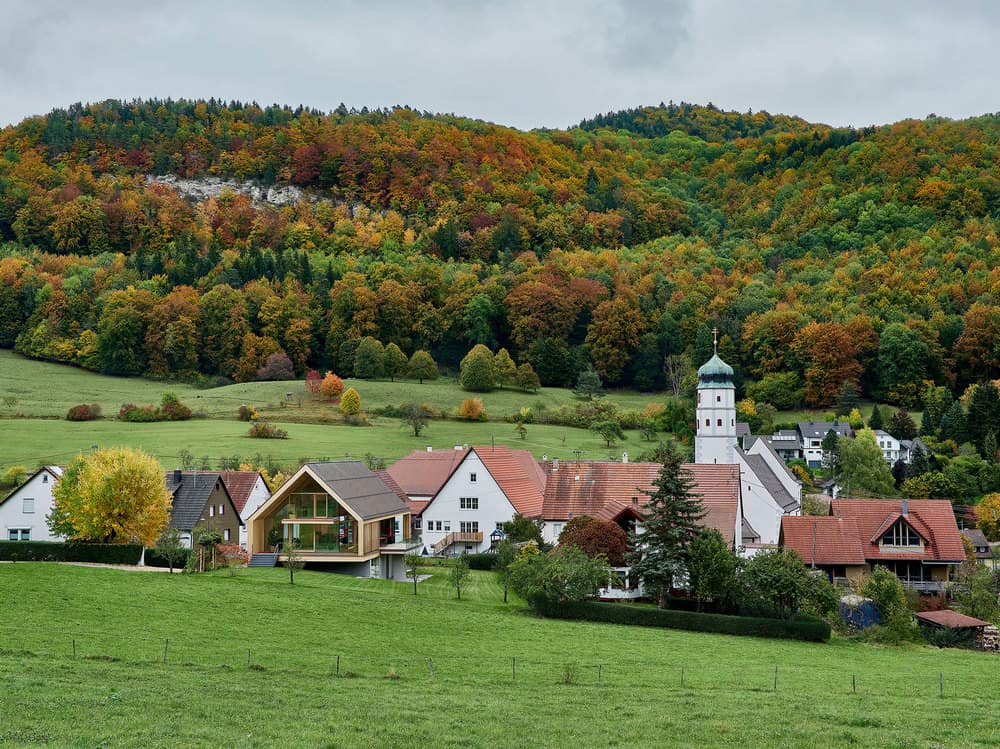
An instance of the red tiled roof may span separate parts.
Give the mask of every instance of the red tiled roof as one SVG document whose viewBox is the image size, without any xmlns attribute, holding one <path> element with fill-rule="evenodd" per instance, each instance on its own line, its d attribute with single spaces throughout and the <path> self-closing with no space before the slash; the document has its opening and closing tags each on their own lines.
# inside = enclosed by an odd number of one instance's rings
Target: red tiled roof
<svg viewBox="0 0 1000 749">
<path fill-rule="evenodd" d="M 965 553 L 951 504 L 948 500 L 907 500 L 908 513 L 903 514 L 903 500 L 838 499 L 831 502 L 831 516 L 854 520 L 856 524 L 865 560 L 894 559 L 959 562 L 965 560 Z M 881 550 L 878 545 L 880 534 L 901 516 L 927 543 L 922 552 L 888 550 Z"/>
<path fill-rule="evenodd" d="M 416 450 L 389 466 L 387 472 L 407 496 L 434 496 L 443 486 L 460 462 L 468 453 L 468 449 L 453 450 Z"/>
<path fill-rule="evenodd" d="M 407 503 L 410 508 L 411 514 L 415 516 L 420 515 L 426 507 L 430 504 L 430 500 L 408 500 Z"/>
<path fill-rule="evenodd" d="M 610 461 L 561 461 L 557 470 L 553 461 L 543 464 L 546 473 L 543 516 L 547 520 L 560 521 L 583 515 L 613 520 L 627 510 L 640 514 L 647 498 L 643 491 L 653 491 L 653 484 L 662 466 L 656 463 L 622 463 Z M 739 493 L 739 475 L 737 465 L 704 465 L 686 464 L 682 467 L 690 472 L 694 481 L 694 492 L 698 494 L 707 511 L 703 524 L 720 531 L 729 544 L 733 544 Z"/>
<path fill-rule="evenodd" d="M 918 619 L 935 624 L 939 626 L 950 628 L 962 628 L 987 626 L 992 623 L 968 616 L 949 609 L 944 609 L 937 611 L 919 612 L 915 614 Z"/>
<path fill-rule="evenodd" d="M 399 497 L 403 501 L 412 505 L 406 493 L 389 473 L 387 469 L 374 470 L 373 473 L 381 479 L 389 489 Z"/>
<path fill-rule="evenodd" d="M 220 475 L 223 482 L 232 500 L 234 507 L 241 515 L 260 474 L 256 471 L 239 471 L 235 470 L 215 471 L 192 470 L 182 472 L 188 476 L 203 475 Z"/>
<path fill-rule="evenodd" d="M 541 467 L 528 450 L 513 450 L 505 446 L 480 446 L 472 448 L 518 513 L 526 517 L 538 517 L 542 515 L 543 507 L 543 492 L 545 484 L 545 475 Z"/>
<path fill-rule="evenodd" d="M 796 550 L 806 565 L 864 565 L 866 560 L 856 522 L 853 518 L 843 518 L 832 516 L 782 516 L 780 546 Z"/>
</svg>

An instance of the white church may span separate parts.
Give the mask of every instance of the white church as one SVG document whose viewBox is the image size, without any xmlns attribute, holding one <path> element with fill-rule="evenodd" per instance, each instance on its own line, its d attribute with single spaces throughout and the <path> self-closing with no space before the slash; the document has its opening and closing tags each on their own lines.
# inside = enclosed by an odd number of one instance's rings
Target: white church
<svg viewBox="0 0 1000 749">
<path fill-rule="evenodd" d="M 733 369 L 716 354 L 698 370 L 698 381 L 696 415 L 695 463 L 735 465 L 739 467 L 740 481 L 740 511 L 743 531 L 741 547 L 748 556 L 760 547 L 777 544 L 783 515 L 801 515 L 801 484 L 789 471 L 784 463 L 767 441 L 750 435 L 746 425 L 737 423 Z M 742 445 L 739 436 L 740 432 L 745 434 Z"/>
</svg>

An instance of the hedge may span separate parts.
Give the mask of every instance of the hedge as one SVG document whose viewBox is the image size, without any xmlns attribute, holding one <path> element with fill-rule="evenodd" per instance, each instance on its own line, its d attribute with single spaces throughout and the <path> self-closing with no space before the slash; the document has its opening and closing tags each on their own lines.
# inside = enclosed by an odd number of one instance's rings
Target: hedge
<svg viewBox="0 0 1000 749">
<path fill-rule="evenodd" d="M 145 554 L 144 560 L 146 566 L 161 568 L 170 568 L 168 560 L 153 548 L 147 548 Z M 183 570 L 192 551 L 191 549 L 183 549 L 179 559 L 173 563 L 174 570 Z"/>
<path fill-rule="evenodd" d="M 95 544 L 34 541 L 0 541 L 0 561 L 53 561 L 137 565 L 142 552 L 142 546 L 137 544 Z"/>
<path fill-rule="evenodd" d="M 471 570 L 484 570 L 489 571 L 495 569 L 497 561 L 497 553 L 475 553 L 465 554 L 464 557 L 467 561 Z"/>
<path fill-rule="evenodd" d="M 542 598 L 533 601 L 534 609 L 544 616 L 552 618 L 593 621 L 632 625 L 669 628 L 704 632 L 813 641 L 827 641 L 830 637 L 830 626 L 824 621 L 802 614 L 791 620 L 735 616 L 655 608 L 644 606 L 588 602 L 559 602 Z"/>
</svg>

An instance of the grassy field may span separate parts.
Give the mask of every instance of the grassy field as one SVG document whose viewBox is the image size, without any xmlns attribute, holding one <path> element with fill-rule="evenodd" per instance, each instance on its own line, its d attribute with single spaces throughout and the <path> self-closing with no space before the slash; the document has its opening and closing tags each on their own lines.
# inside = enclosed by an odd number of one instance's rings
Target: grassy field
<svg viewBox="0 0 1000 749">
<path fill-rule="evenodd" d="M 0 471 L 17 464 L 32 468 L 44 463 L 64 462 L 93 446 L 128 445 L 146 450 L 171 466 L 185 449 L 200 463 L 205 456 L 214 467 L 222 456 L 267 457 L 281 463 L 295 463 L 300 459 L 359 457 L 369 453 L 390 461 L 423 447 L 448 448 L 458 444 L 505 444 L 554 457 L 602 459 L 627 451 L 634 456 L 651 445 L 632 432 L 612 450 L 593 432 L 571 428 L 530 424 L 524 441 L 515 433 L 513 424 L 504 421 L 474 422 L 435 419 L 418 439 L 396 419 L 372 417 L 368 427 L 351 427 L 331 422 L 340 415 L 335 407 L 311 401 L 302 381 L 249 383 L 204 390 L 181 384 L 105 376 L 72 367 L 31 360 L 0 349 L 0 398 L 14 398 L 14 405 L 0 407 Z M 451 379 L 424 383 L 347 380 L 361 392 L 365 410 L 412 401 L 422 402 L 440 410 L 450 410 L 472 394 L 465 392 Z M 129 424 L 113 419 L 122 403 L 155 404 L 169 390 L 203 417 L 180 423 Z M 507 390 L 481 395 L 488 412 L 497 417 L 514 414 L 524 405 L 536 410 L 575 402 L 570 390 L 546 388 L 533 395 Z M 268 420 L 279 424 L 290 434 L 287 440 L 256 440 L 246 437 L 248 425 L 234 418 L 240 404 L 255 405 Z M 68 409 L 78 403 L 100 403 L 106 418 L 91 422 L 68 422 L 63 419 Z M 641 408 L 658 398 L 624 391 L 610 396 L 624 408 Z"/>
<path fill-rule="evenodd" d="M 291 587 L 283 570 L 248 570 L 195 577 L 41 564 L 0 565 L 4 601 L 0 616 L 0 746 L 454 747 L 595 746 L 634 747 L 978 747 L 999 745 L 992 692 L 997 657 L 969 652 L 878 648 L 839 639 L 824 645 L 535 619 L 518 602 L 505 606 L 492 575 L 476 572 L 459 602 L 440 569 L 414 595 L 410 585 L 303 571 Z"/>
</svg>

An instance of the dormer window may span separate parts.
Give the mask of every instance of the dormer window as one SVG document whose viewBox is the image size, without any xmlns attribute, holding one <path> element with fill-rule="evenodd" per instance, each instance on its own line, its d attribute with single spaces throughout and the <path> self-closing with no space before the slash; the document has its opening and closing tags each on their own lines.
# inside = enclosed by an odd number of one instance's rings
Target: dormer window
<svg viewBox="0 0 1000 749">
<path fill-rule="evenodd" d="M 883 534 L 881 541 L 881 545 L 885 546 L 904 547 L 917 547 L 921 546 L 922 540 L 920 536 L 909 524 L 902 520 L 899 520 Z"/>
</svg>

